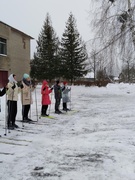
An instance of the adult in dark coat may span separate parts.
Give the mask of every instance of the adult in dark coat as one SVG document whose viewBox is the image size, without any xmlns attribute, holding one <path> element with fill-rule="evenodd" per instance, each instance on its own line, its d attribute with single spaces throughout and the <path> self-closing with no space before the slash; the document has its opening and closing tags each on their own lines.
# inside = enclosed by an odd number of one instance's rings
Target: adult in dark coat
<svg viewBox="0 0 135 180">
<path fill-rule="evenodd" d="M 0 96 L 3 96 L 6 92 L 6 87 L 5 87 L 1 90 L 0 91 Z"/>
<path fill-rule="evenodd" d="M 62 92 L 59 80 L 57 80 L 54 86 L 54 90 L 55 104 L 55 113 L 59 114 L 62 113 L 59 109 L 60 104 L 62 96 Z"/>
<path fill-rule="evenodd" d="M 0 97 L 4 95 L 6 92 L 6 87 L 5 87 L 1 90 L 0 91 Z M 0 113 L 1 111 L 1 102 L 0 104 Z"/>
<path fill-rule="evenodd" d="M 30 111 L 31 105 L 33 102 L 32 96 L 32 92 L 33 92 L 35 87 L 32 85 L 31 80 L 29 74 L 26 74 L 26 72 L 23 76 L 22 84 L 23 88 L 21 92 L 22 109 L 23 121 L 24 122 L 28 122 L 32 121 L 28 116 Z"/>
<path fill-rule="evenodd" d="M 7 98 L 8 102 L 7 100 L 8 110 L 8 128 L 13 130 L 14 128 L 18 128 L 18 125 L 15 124 L 16 121 L 17 109 L 18 93 L 20 92 L 19 89 L 18 84 L 17 86 L 16 76 L 15 74 L 11 74 L 8 79 L 9 81 L 7 85 L 8 90 L 7 91 Z"/>
</svg>

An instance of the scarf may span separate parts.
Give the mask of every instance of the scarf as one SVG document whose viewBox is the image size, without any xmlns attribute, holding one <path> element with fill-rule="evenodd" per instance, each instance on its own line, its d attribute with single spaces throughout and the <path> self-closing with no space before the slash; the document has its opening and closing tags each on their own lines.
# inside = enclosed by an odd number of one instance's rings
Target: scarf
<svg viewBox="0 0 135 180">
<path fill-rule="evenodd" d="M 23 83 L 27 85 L 28 86 L 32 85 L 31 84 L 31 81 L 27 81 L 24 77 L 23 79 Z"/>
</svg>

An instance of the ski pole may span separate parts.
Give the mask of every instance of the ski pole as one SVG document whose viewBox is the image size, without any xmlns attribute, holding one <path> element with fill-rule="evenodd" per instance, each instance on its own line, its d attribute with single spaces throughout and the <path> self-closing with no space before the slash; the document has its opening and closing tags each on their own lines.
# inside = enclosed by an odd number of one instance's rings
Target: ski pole
<svg viewBox="0 0 135 180">
<path fill-rule="evenodd" d="M 7 119 L 8 121 L 7 117 L 8 119 L 7 112 L 7 94 L 6 92 L 5 101 L 5 134 L 4 134 L 6 137 L 7 133 Z"/>
<path fill-rule="evenodd" d="M 70 88 L 70 111 L 71 109 L 71 86 Z"/>
<path fill-rule="evenodd" d="M 0 100 L 0 113 L 1 111 L 1 98 Z M 1 134 L 0 136 L 1 138 Z"/>
<path fill-rule="evenodd" d="M 37 97 L 36 90 L 36 86 L 35 89 L 35 101 L 36 107 L 36 111 L 37 123 L 38 121 L 38 115 L 37 102 Z"/>
<path fill-rule="evenodd" d="M 14 88 L 12 94 L 12 99 L 8 101 L 8 105 L 9 109 L 8 112 L 8 119 L 7 123 L 9 120 L 9 125 L 10 127 L 12 115 L 13 111 L 12 113 L 13 108 L 13 104 L 14 92 Z M 8 133 L 10 133 L 9 126 L 8 128 Z M 15 83 L 14 84 L 15 86 Z"/>
<path fill-rule="evenodd" d="M 23 88 L 21 89 L 21 93 L 22 105 L 22 128 L 24 128 L 24 123 L 23 120 L 24 122 L 23 116 L 24 112 L 23 99 Z"/>
<path fill-rule="evenodd" d="M 30 120 L 31 118 L 31 97 L 32 99 L 31 94 L 31 81 L 30 84 Z"/>
<path fill-rule="evenodd" d="M 8 121 L 9 121 L 9 125 L 10 125 L 11 115 L 11 101 L 8 101 L 7 98 L 7 92 L 6 90 L 5 103 L 5 134 L 4 135 L 6 136 L 8 131 L 9 134 L 10 132 L 8 125 Z M 14 93 L 13 95 L 14 92 L 14 90 L 12 94 L 12 100 L 13 98 Z"/>
<path fill-rule="evenodd" d="M 52 95 L 53 93 L 51 91 L 51 103 L 49 107 L 49 109 L 48 113 L 49 111 L 48 115 L 50 115 L 51 106 L 52 102 Z"/>
<path fill-rule="evenodd" d="M 0 100 L 0 113 L 1 111 L 1 98 Z"/>
</svg>

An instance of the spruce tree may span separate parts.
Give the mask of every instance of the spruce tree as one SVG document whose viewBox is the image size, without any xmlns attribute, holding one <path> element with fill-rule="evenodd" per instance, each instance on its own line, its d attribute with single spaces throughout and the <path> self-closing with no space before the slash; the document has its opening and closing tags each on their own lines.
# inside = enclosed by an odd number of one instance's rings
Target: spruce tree
<svg viewBox="0 0 135 180">
<path fill-rule="evenodd" d="M 31 76 L 36 79 L 41 80 L 45 79 L 50 81 L 56 77 L 57 75 L 58 67 L 57 67 L 59 63 L 58 62 L 59 58 L 58 57 L 58 49 L 59 41 L 57 36 L 56 38 L 56 34 L 52 26 L 51 20 L 49 14 L 47 14 L 45 21 L 38 38 L 37 45 L 37 51 L 34 55 L 34 58 L 31 63 Z"/>
<path fill-rule="evenodd" d="M 60 51 L 61 57 L 61 71 L 63 78 L 64 78 L 71 81 L 71 83 L 76 79 L 81 77 L 87 73 L 86 67 L 86 63 L 87 55 L 86 48 L 83 42 L 82 41 L 79 33 L 76 26 L 76 22 L 74 17 L 71 12 L 67 21 L 65 30 L 62 36 L 61 43 Z"/>
</svg>

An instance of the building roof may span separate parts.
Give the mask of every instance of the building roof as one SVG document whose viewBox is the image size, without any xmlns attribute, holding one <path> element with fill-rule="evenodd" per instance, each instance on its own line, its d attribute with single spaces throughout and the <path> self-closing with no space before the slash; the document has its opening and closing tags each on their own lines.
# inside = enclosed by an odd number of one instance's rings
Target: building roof
<svg viewBox="0 0 135 180">
<path fill-rule="evenodd" d="M 28 35 L 25 33 L 7 24 L 1 21 L 0 22 L 0 23 L 5 25 L 9 27 L 13 30 L 25 36 L 26 36 L 31 39 L 35 39 L 29 35 Z"/>
</svg>

